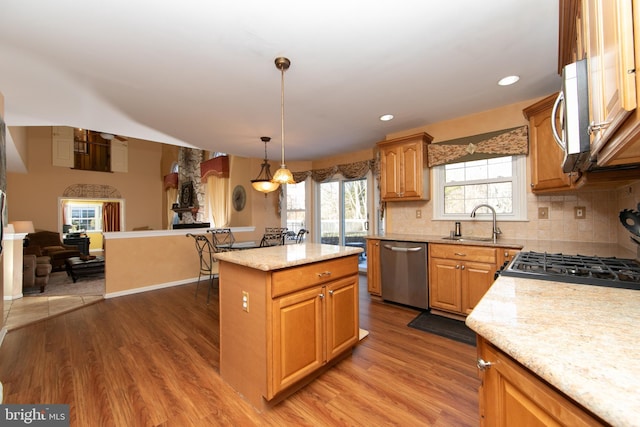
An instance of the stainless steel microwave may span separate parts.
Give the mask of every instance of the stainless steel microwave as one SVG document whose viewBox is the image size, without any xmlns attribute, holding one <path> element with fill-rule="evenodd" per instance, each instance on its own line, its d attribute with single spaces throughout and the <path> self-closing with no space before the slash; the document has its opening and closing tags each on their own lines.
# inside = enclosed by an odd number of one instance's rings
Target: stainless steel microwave
<svg viewBox="0 0 640 427">
<path fill-rule="evenodd" d="M 551 121 L 553 137 L 565 153 L 562 169 L 566 173 L 577 171 L 587 170 L 591 167 L 590 154 L 589 116 L 588 81 L 587 60 L 586 59 L 569 64 L 564 67 L 562 75 L 562 88 L 553 106 Z M 558 116 L 561 128 L 559 133 L 555 122 Z"/>
</svg>

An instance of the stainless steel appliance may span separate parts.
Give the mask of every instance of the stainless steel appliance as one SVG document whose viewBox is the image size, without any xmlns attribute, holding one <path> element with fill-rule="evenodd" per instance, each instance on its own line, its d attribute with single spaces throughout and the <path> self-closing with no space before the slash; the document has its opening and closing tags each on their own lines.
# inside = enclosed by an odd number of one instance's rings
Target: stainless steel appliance
<svg viewBox="0 0 640 427">
<path fill-rule="evenodd" d="M 640 263 L 633 259 L 576 255 L 569 255 L 532 252 L 519 252 L 514 259 L 503 268 L 499 275 L 580 284 L 640 290 Z"/>
<path fill-rule="evenodd" d="M 380 257 L 382 299 L 423 309 L 428 309 L 427 255 L 427 243 L 422 243 L 395 241 L 383 241 Z"/>
<path fill-rule="evenodd" d="M 562 75 L 563 81 L 561 90 L 553 107 L 551 124 L 553 137 L 566 154 L 562 166 L 565 173 L 581 170 L 586 170 L 591 167 L 590 154 L 589 119 L 588 78 L 587 63 L 585 59 L 565 66 Z M 558 109 L 560 112 L 561 136 L 556 128 L 556 119 Z"/>
</svg>

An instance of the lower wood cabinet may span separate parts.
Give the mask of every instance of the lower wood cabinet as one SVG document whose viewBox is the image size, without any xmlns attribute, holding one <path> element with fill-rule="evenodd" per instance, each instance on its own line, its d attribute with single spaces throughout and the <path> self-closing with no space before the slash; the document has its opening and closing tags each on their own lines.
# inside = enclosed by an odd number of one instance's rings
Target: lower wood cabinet
<svg viewBox="0 0 640 427">
<path fill-rule="evenodd" d="M 357 275 L 330 282 L 325 285 L 314 287 L 290 294 L 273 300 L 273 391 L 274 395 L 309 375 L 331 360 L 350 348 L 358 341 L 358 279 Z"/>
<path fill-rule="evenodd" d="M 381 296 L 381 281 L 380 258 L 380 239 L 367 239 L 367 276 L 368 292 L 372 295 Z"/>
<path fill-rule="evenodd" d="M 606 424 L 575 403 L 563 394 L 483 338 L 478 336 L 478 364 L 481 383 L 479 395 L 481 426 L 491 427 L 530 426 L 601 426 Z"/>
<path fill-rule="evenodd" d="M 494 276 L 497 268 L 496 264 L 497 260 L 496 248 L 488 247 L 439 244 L 429 244 L 429 304 L 432 309 L 441 310 L 454 314 L 465 316 L 471 312 L 475 306 L 490 287 L 494 281 Z"/>
<path fill-rule="evenodd" d="M 257 408 L 266 408 L 289 395 L 308 382 L 342 356 L 347 355 L 359 340 L 358 254 L 272 271 L 264 271 L 224 261 L 220 261 L 220 373 L 222 378 Z"/>
</svg>

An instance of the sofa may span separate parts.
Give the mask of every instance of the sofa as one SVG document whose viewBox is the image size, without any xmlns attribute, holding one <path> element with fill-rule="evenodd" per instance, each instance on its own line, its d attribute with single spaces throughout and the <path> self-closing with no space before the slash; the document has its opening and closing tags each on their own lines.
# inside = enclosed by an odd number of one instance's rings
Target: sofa
<svg viewBox="0 0 640 427">
<path fill-rule="evenodd" d="M 44 292 L 45 288 L 48 283 L 50 274 L 52 270 L 52 266 L 50 262 L 50 258 L 46 256 L 37 257 L 36 255 L 23 255 L 23 292 L 30 290 L 30 288 L 39 288 L 41 293 Z"/>
<path fill-rule="evenodd" d="M 73 257 L 80 257 L 81 253 L 79 247 L 74 245 L 66 245 L 61 241 L 59 233 L 50 231 L 37 231 L 39 232 L 29 233 L 26 237 L 28 240 L 28 245 L 24 248 L 23 253 L 25 255 L 48 256 L 51 260 L 51 264 L 53 271 L 60 271 L 65 270 L 66 259 Z"/>
</svg>

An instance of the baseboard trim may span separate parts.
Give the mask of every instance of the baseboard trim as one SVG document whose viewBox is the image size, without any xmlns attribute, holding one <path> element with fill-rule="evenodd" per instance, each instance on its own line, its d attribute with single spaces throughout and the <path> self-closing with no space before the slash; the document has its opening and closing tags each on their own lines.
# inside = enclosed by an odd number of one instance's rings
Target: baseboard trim
<svg viewBox="0 0 640 427">
<path fill-rule="evenodd" d="M 103 297 L 107 299 L 140 293 L 157 290 L 170 287 L 183 285 L 191 283 L 197 282 L 198 278 L 194 277 L 195 278 L 186 279 L 178 281 L 169 282 L 147 286 L 145 287 L 135 288 L 117 292 L 107 293 Z"/>
</svg>

